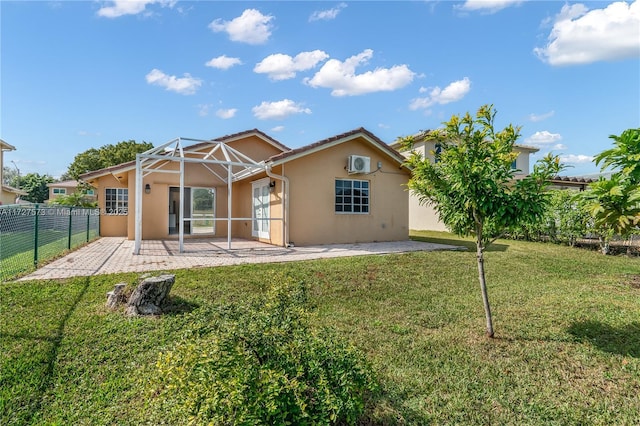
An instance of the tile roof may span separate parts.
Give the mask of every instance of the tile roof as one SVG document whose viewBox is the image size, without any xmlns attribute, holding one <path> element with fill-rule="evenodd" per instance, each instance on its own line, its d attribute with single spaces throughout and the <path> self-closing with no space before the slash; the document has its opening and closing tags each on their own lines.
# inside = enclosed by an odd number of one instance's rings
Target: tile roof
<svg viewBox="0 0 640 426">
<path fill-rule="evenodd" d="M 364 128 L 361 127 L 356 129 L 327 138 L 305 146 L 287 151 L 273 156 L 268 159 L 267 162 L 283 162 L 292 157 L 300 156 L 323 149 L 329 146 L 333 143 L 356 136 L 360 134 L 364 135 L 377 145 L 391 156 L 395 158 L 398 162 L 402 163 L 404 160 L 403 156 L 395 149 L 381 140 L 371 132 Z"/>
</svg>

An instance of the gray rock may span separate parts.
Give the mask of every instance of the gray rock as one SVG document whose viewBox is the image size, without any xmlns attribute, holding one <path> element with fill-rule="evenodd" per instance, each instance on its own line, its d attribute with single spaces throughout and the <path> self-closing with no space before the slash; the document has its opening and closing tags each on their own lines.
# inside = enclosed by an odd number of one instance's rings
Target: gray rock
<svg viewBox="0 0 640 426">
<path fill-rule="evenodd" d="M 161 275 L 161 276 L 146 278 L 139 284 L 128 299 L 125 313 L 130 316 L 145 315 L 158 315 L 162 313 L 162 307 L 175 281 L 175 275 L 171 274 Z"/>
<path fill-rule="evenodd" d="M 119 283 L 115 285 L 114 290 L 107 293 L 107 299 L 106 306 L 111 309 L 116 309 L 120 305 L 126 302 L 126 295 L 124 294 L 124 290 L 126 286 L 126 283 Z"/>
</svg>

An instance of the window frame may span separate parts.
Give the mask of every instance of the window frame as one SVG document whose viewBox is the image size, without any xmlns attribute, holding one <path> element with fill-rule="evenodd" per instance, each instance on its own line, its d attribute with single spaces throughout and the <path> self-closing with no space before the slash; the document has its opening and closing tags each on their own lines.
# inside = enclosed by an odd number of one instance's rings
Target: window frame
<svg viewBox="0 0 640 426">
<path fill-rule="evenodd" d="M 336 178 L 334 182 L 334 213 L 341 215 L 369 215 L 371 212 L 371 184 L 370 180 L 352 179 Z M 346 191 L 350 193 L 338 193 L 339 189 Z M 348 187 L 343 185 L 347 182 L 351 184 Z M 350 211 L 345 210 L 345 207 L 349 207 Z M 361 193 L 355 194 L 356 189 Z M 341 187 L 337 182 L 342 182 Z M 361 211 L 355 211 L 359 209 Z M 349 201 L 346 200 L 348 197 Z"/>
<path fill-rule="evenodd" d="M 104 215 L 128 215 L 128 188 L 105 188 L 105 196 Z M 115 198 L 110 197 L 109 191 L 115 191 Z M 112 203 L 116 204 L 113 206 L 109 205 Z"/>
<path fill-rule="evenodd" d="M 52 194 L 55 195 L 66 195 L 66 188 L 54 188 L 56 187 L 52 188 Z"/>
</svg>

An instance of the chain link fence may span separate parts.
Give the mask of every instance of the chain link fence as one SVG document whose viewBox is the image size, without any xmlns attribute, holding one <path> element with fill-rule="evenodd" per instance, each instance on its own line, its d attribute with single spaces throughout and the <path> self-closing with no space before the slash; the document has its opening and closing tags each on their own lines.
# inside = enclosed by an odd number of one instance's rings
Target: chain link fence
<svg viewBox="0 0 640 426">
<path fill-rule="evenodd" d="M 52 259 L 67 251 L 93 240 L 99 236 L 99 209 L 89 208 L 53 206 L 35 205 L 16 205 L 0 206 L 0 282 L 7 281 L 19 275 L 33 271 L 42 263 Z"/>
</svg>

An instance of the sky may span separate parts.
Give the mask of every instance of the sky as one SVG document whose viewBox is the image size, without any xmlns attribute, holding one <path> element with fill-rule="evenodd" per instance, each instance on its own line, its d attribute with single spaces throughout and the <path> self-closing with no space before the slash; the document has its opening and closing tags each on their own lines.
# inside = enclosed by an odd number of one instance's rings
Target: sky
<svg viewBox="0 0 640 426">
<path fill-rule="evenodd" d="M 612 146 L 610 136 L 640 125 L 640 2 L 475 0 L 461 1 L 279 1 L 275 2 L 146 0 L 142 1 L 0 1 L 0 137 L 18 150 L 5 153 L 5 165 L 26 173 L 48 174 L 58 179 L 80 152 L 129 139 L 160 145 L 178 137 L 209 139 L 257 128 L 292 149 L 362 127 L 388 143 L 420 131 L 438 128 L 454 114 L 474 113 L 481 105 L 494 104 L 498 129 L 511 124 L 522 127 L 518 143 L 541 148 L 531 157 L 532 163 L 553 151 L 568 167 L 565 176 L 589 175 L 599 172 L 591 157 Z"/>
</svg>

